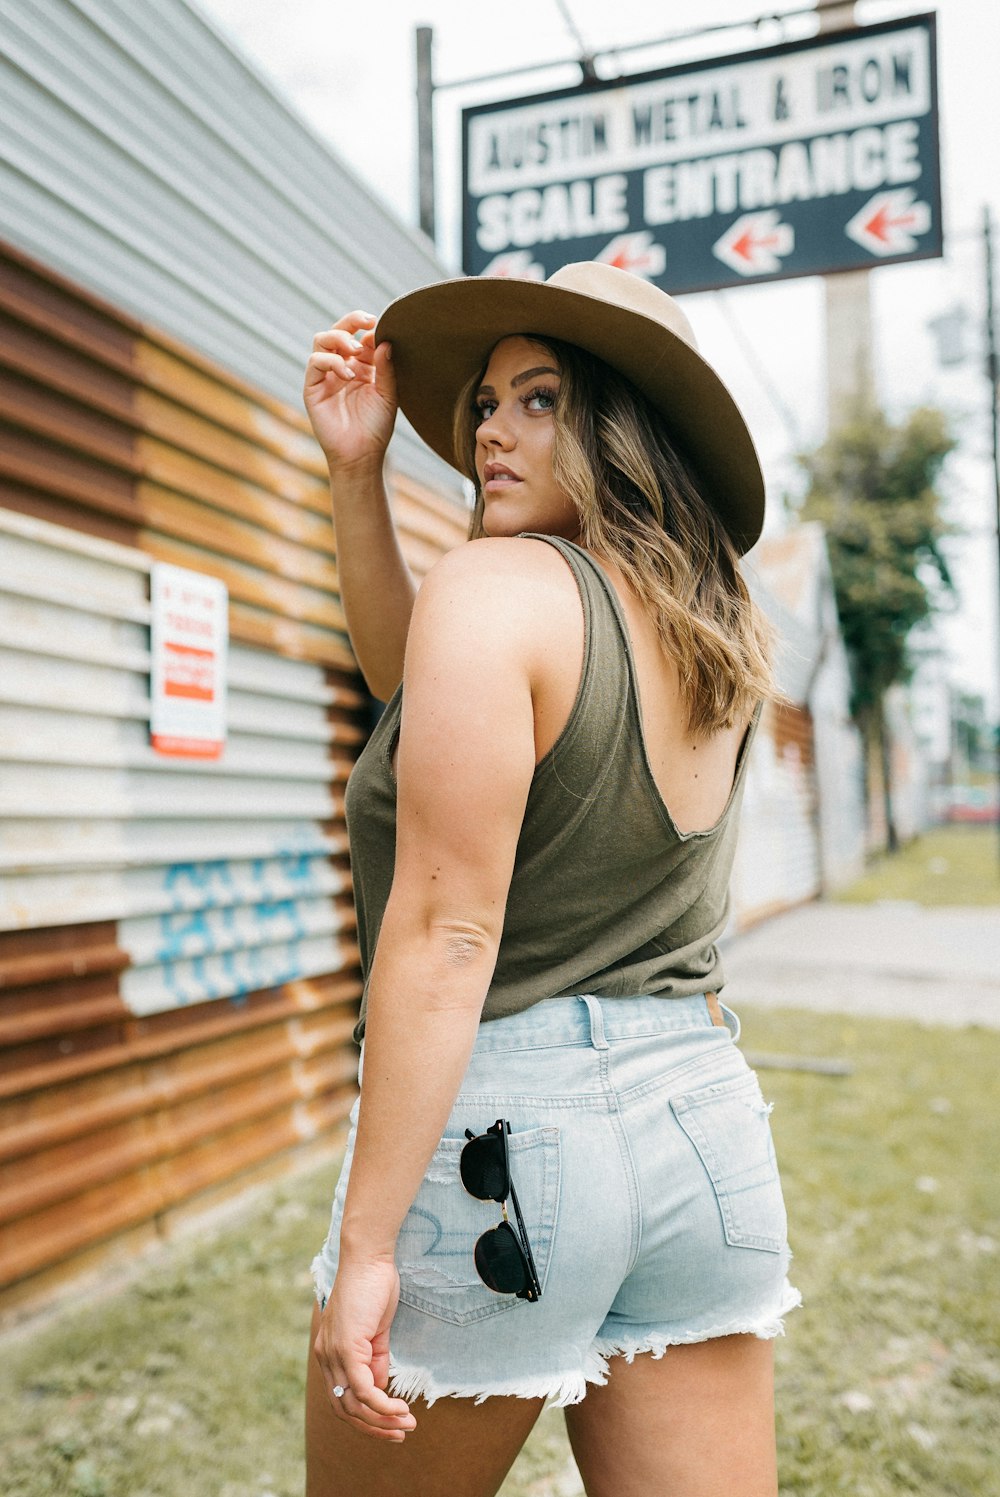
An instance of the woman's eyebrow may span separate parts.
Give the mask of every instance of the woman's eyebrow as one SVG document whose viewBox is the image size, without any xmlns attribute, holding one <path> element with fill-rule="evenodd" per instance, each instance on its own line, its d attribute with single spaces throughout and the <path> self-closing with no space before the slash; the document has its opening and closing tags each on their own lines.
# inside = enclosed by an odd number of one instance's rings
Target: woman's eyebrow
<svg viewBox="0 0 1000 1497">
<path fill-rule="evenodd" d="M 550 374 L 558 377 L 562 374 L 558 368 L 550 366 L 540 366 L 521 373 L 511 380 L 511 387 L 516 388 L 525 382 L 542 374 Z M 477 395 L 495 395 L 495 389 L 492 385 L 484 384 L 477 389 Z"/>
<path fill-rule="evenodd" d="M 540 366 L 526 371 L 515 377 L 511 382 L 512 388 L 516 388 L 530 379 L 538 376 L 544 374 L 560 375 L 560 369 L 549 366 Z"/>
</svg>

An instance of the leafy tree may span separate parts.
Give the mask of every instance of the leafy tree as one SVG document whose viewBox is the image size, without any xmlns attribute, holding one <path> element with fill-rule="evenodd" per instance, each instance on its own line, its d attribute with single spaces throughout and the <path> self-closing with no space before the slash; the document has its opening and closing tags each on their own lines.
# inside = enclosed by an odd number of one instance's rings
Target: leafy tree
<svg viewBox="0 0 1000 1497">
<path fill-rule="evenodd" d="M 909 680 L 914 666 L 906 645 L 912 630 L 938 609 L 955 588 L 940 542 L 954 530 L 942 517 L 943 499 L 936 485 L 946 458 L 956 445 L 943 412 L 927 407 L 914 410 L 903 423 L 894 426 L 879 409 L 860 408 L 849 422 L 834 431 L 819 448 L 798 458 L 809 480 L 801 516 L 824 524 L 841 623 L 852 671 L 852 713 L 863 735 L 866 764 L 879 756 L 889 851 L 899 846 L 891 806 L 890 759 L 884 708 L 885 694 L 891 685 Z"/>
</svg>

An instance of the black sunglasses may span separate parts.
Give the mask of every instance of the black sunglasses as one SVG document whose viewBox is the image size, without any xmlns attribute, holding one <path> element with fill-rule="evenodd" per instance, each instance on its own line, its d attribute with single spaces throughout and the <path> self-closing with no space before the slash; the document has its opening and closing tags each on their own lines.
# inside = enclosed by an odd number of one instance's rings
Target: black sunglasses
<svg viewBox="0 0 1000 1497">
<path fill-rule="evenodd" d="M 519 1204 L 510 1174 L 507 1137 L 510 1132 L 510 1122 L 500 1119 L 482 1135 L 476 1135 L 466 1129 L 467 1142 L 460 1155 L 460 1172 L 463 1185 L 469 1194 L 480 1200 L 492 1200 L 501 1205 L 503 1220 L 478 1238 L 474 1250 L 475 1267 L 481 1279 L 494 1292 L 511 1294 L 532 1302 L 540 1298 L 541 1290 Z M 517 1232 L 508 1217 L 506 1203 L 508 1196 L 513 1205 L 517 1224 Z"/>
</svg>

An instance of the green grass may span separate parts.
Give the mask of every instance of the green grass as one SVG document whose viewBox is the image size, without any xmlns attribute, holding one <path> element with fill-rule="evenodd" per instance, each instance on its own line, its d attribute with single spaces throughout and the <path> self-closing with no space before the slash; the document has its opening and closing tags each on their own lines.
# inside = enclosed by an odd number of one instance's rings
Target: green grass
<svg viewBox="0 0 1000 1497">
<path fill-rule="evenodd" d="M 994 825 L 953 825 L 933 828 L 912 841 L 893 856 L 879 856 L 861 879 L 835 896 L 841 901 L 870 903 L 880 900 L 907 900 L 929 906 L 966 905 L 980 906 L 1000 904 L 1000 833 Z"/>
<path fill-rule="evenodd" d="M 855 1069 L 846 1077 L 763 1070 L 792 1226 L 793 1278 L 806 1300 L 777 1344 L 780 1472 L 782 1497 L 884 1497 L 901 1492 L 941 1497 L 1000 1497 L 1000 1308 L 996 1288 L 1000 1254 L 1000 1178 L 995 1167 L 1000 1033 L 972 1029 L 955 1031 L 807 1013 L 751 1011 L 743 1027 L 748 1050 L 845 1058 Z M 325 1230 L 334 1172 L 327 1170 L 274 1188 L 265 1206 L 198 1243 L 179 1245 L 131 1287 L 3 1344 L 0 1373 L 0 1490 L 13 1497 L 298 1497 L 302 1489 L 300 1414 L 310 1296 L 309 1261 Z M 504 1486 L 504 1497 L 568 1497 L 573 1488 L 561 1416 L 545 1414 Z"/>
</svg>

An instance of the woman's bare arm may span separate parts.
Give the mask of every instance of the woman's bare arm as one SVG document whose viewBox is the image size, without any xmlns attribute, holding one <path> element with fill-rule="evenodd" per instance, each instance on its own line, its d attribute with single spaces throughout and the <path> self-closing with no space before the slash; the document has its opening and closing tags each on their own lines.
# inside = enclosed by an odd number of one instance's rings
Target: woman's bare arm
<svg viewBox="0 0 1000 1497">
<path fill-rule="evenodd" d="M 395 420 L 397 401 L 389 344 L 374 348 L 374 316 L 356 311 L 340 319 L 331 329 L 316 336 L 305 376 L 304 401 L 315 434 L 325 454 L 329 470 L 341 595 L 352 645 L 371 692 L 382 701 L 388 700 L 402 678 L 405 645 L 416 589 L 398 544 L 383 477 L 385 455 Z"/>
<path fill-rule="evenodd" d="M 353 1397 L 337 1402 L 341 1414 L 366 1432 L 399 1433 L 402 1405 L 386 1395 L 389 1331 L 398 1286 L 393 1260 L 396 1235 L 446 1123 L 468 1062 L 496 961 L 516 848 L 535 763 L 533 695 L 548 603 L 546 578 L 532 551 L 538 542 L 506 539 L 475 542 L 449 554 L 428 574 L 416 603 L 407 651 L 406 686 L 399 748 L 397 842 L 394 881 L 380 932 L 369 987 L 362 1100 L 352 1169 L 343 1215 L 339 1272 L 316 1343 L 328 1381 L 351 1387 Z"/>
<path fill-rule="evenodd" d="M 372 695 L 386 703 L 402 680 L 405 649 L 416 588 L 398 543 L 383 476 L 382 458 L 348 469 L 330 466 L 330 481 L 341 595 L 352 646 Z"/>
</svg>

